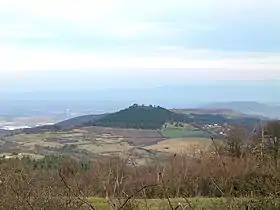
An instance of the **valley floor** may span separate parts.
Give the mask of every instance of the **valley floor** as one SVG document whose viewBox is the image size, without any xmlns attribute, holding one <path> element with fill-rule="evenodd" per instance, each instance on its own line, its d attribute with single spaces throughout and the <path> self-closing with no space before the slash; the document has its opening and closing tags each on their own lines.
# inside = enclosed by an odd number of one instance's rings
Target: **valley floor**
<svg viewBox="0 0 280 210">
<path fill-rule="evenodd" d="M 93 126 L 91 127 L 86 127 L 64 131 L 52 132 L 30 133 L 21 133 L 14 135 L 4 137 L 0 139 L 0 156 L 11 157 L 18 157 L 17 154 L 26 155 L 36 159 L 41 157 L 42 159 L 45 155 L 56 154 L 70 156 L 79 159 L 94 159 L 100 156 L 122 156 L 124 157 L 131 156 L 140 163 L 144 163 L 148 159 L 169 155 L 171 153 L 186 153 L 193 152 L 195 147 L 196 151 L 207 149 L 211 143 L 209 138 L 190 136 L 189 135 L 193 128 L 173 128 L 169 126 L 161 131 L 159 130 L 147 130 L 127 129 L 104 127 Z M 163 133 L 167 133 L 169 135 L 164 135 Z"/>
</svg>

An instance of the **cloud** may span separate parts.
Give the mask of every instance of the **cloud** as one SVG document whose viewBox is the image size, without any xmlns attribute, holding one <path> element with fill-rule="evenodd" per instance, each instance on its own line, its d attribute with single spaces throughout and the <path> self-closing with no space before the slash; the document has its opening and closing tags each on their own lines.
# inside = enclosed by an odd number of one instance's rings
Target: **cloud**
<svg viewBox="0 0 280 210">
<path fill-rule="evenodd" d="M 139 32 L 146 31 L 149 35 L 152 27 L 159 27 L 165 31 L 176 30 L 178 34 L 183 31 L 184 35 L 193 31 L 197 31 L 213 30 L 220 26 L 224 22 L 230 25 L 235 23 L 248 22 L 275 22 L 280 20 L 278 13 L 280 6 L 279 0 L 272 0 L 269 2 L 261 0 L 249 0 L 245 1 L 239 0 L 231 0 L 227 1 L 221 0 L 196 0 L 198 1 L 186 0 L 162 1 L 156 0 L 152 1 L 146 0 L 139 1 L 117 0 L 106 0 L 102 1 L 96 0 L 82 0 L 78 2 L 74 0 L 56 0 L 42 1 L 28 0 L 22 1 L 18 0 L 0 1 L 0 12 L 5 20 L 7 16 L 12 16 L 12 20 L 19 21 L 36 22 L 37 26 L 43 25 L 50 30 L 71 32 L 77 35 L 82 34 L 99 34 L 103 36 L 120 36 L 120 34 L 135 36 Z"/>
<path fill-rule="evenodd" d="M 180 77 L 180 79 L 241 79 L 250 80 L 280 77 L 280 55 L 273 53 L 226 53 L 215 51 L 210 51 L 188 50 L 173 48 L 161 49 L 145 54 L 114 54 L 95 52 L 80 52 L 57 50 L 46 50 L 19 48 L 6 47 L 2 46 L 0 50 L 0 55 L 2 59 L 0 66 L 1 70 L 5 70 L 11 74 L 17 74 L 29 72 L 47 71 L 51 72 L 60 71 L 72 72 L 70 71 L 88 70 L 92 72 L 108 71 L 114 73 L 120 74 L 124 72 L 129 73 L 146 75 L 148 72 L 152 72 L 159 77 L 163 78 L 164 74 L 169 76 L 164 79 Z"/>
<path fill-rule="evenodd" d="M 1 24 L 0 27 L 0 32 L 1 30 L 0 36 L 0 40 L 6 40 L 25 39 L 52 39 L 56 38 L 56 36 L 50 32 L 42 30 L 40 30 L 33 26 L 29 24 L 23 24 L 18 23 L 14 24 Z"/>
<path fill-rule="evenodd" d="M 155 75 L 160 75 L 159 71 L 164 71 L 167 79 L 177 77 L 181 74 L 186 75 L 180 80 L 189 79 L 259 79 L 280 76 L 280 44 L 277 40 L 280 36 L 280 19 L 279 14 L 280 4 L 278 0 L 265 1 L 261 0 L 195 0 L 152 1 L 148 0 L 137 1 L 125 0 L 67 0 L 52 0 L 46 1 L 24 0 L 11 0 L 7 1 L 0 1 L 0 54 L 1 58 L 0 71 L 12 74 L 31 71 L 75 71 L 83 69 L 89 69 L 93 71 L 108 69 L 112 72 L 122 69 L 126 73 L 130 71 L 147 72 L 153 69 Z"/>
</svg>

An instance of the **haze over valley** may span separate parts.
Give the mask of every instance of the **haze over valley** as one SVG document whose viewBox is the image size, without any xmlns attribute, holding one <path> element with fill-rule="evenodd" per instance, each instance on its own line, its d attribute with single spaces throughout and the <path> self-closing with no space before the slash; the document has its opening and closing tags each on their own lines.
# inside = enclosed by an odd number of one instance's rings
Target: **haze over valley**
<svg viewBox="0 0 280 210">
<path fill-rule="evenodd" d="M 68 89 L 66 85 L 64 88 L 64 80 L 61 80 L 62 87 L 51 83 L 54 76 L 45 76 L 50 86 L 39 86 L 41 89 L 37 86 L 23 85 L 17 89 L 7 89 L 1 90 L 0 108 L 1 126 L 2 128 L 14 122 L 14 125 L 25 126 L 56 122 L 68 118 L 88 114 L 99 114 L 113 112 L 129 106 L 134 103 L 143 104 L 156 104 L 171 109 L 181 109 L 196 108 L 213 109 L 217 108 L 221 109 L 229 109 L 246 114 L 257 115 L 270 118 L 280 118 L 278 92 L 279 84 L 277 80 L 267 81 L 232 81 L 200 82 L 185 84 L 170 85 L 154 86 L 140 87 L 132 86 L 131 88 L 125 87 L 109 88 L 92 86 L 79 87 L 75 86 L 75 80 L 72 81 L 73 87 Z M 89 77 L 85 77 L 85 81 L 90 80 L 90 73 Z M 94 77 L 92 76 L 92 81 L 94 84 Z M 68 81 L 69 85 L 72 82 Z"/>
</svg>

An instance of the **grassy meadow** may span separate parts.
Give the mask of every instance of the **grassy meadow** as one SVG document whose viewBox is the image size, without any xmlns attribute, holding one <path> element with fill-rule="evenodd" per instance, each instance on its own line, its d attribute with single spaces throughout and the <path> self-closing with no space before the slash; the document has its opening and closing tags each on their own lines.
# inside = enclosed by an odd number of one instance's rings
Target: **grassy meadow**
<svg viewBox="0 0 280 210">
<path fill-rule="evenodd" d="M 192 125 L 187 124 L 183 123 L 185 124 L 181 124 L 181 126 L 176 126 L 173 124 L 166 124 L 160 131 L 162 135 L 166 138 L 205 138 L 209 137 L 209 134 L 208 134 L 204 131 L 197 128 L 190 126 Z"/>
</svg>

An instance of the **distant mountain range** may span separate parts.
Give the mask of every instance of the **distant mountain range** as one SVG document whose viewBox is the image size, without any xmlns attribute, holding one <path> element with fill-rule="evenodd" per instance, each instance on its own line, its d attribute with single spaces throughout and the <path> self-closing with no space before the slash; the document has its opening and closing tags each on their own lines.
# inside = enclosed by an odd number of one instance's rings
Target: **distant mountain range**
<svg viewBox="0 0 280 210">
<path fill-rule="evenodd" d="M 194 109 L 188 110 L 169 110 L 162 107 L 149 105 L 149 106 L 133 104 L 134 105 L 116 112 L 97 115 L 87 115 L 71 118 L 52 125 L 47 125 L 30 128 L 13 130 L 13 131 L 0 130 L 0 137 L 19 134 L 21 133 L 30 134 L 38 134 L 48 132 L 68 131 L 76 128 L 81 129 L 92 126 L 103 127 L 129 129 L 151 130 L 158 131 L 164 129 L 168 124 L 172 124 L 178 127 L 183 126 L 187 124 L 202 131 L 208 132 L 209 135 L 216 137 L 220 136 L 219 130 L 211 131 L 205 130 L 205 126 L 216 124 L 223 128 L 227 128 L 228 126 L 237 125 L 243 126 L 249 133 L 251 131 L 260 125 L 260 118 L 245 115 L 229 110 L 198 110 Z"/>
<path fill-rule="evenodd" d="M 217 103 L 209 104 L 200 108 L 205 109 L 229 109 L 234 111 L 237 112 L 258 117 L 266 117 L 272 119 L 280 119 L 280 106 L 278 105 L 265 104 L 256 102 L 220 102 L 222 103 Z"/>
<path fill-rule="evenodd" d="M 79 127 L 92 126 L 96 126 L 120 128 L 127 128 L 155 130 L 160 129 L 167 123 L 186 123 L 196 127 L 200 127 L 208 124 L 231 125 L 240 125 L 249 128 L 249 129 L 254 128 L 259 125 L 261 119 L 265 121 L 270 119 L 264 117 L 254 116 L 248 114 L 261 114 L 256 112 L 250 112 L 250 106 L 247 110 L 239 103 L 234 102 L 232 103 L 223 103 L 208 105 L 215 108 L 187 109 L 175 109 L 169 110 L 162 107 L 149 105 L 149 106 L 135 104 L 129 107 L 116 112 L 97 115 L 87 115 L 76 117 L 62 121 L 53 125 L 40 126 L 32 128 L 20 129 L 13 131 L 0 131 L 0 134 L 4 135 L 6 134 L 23 132 L 30 133 L 35 133 L 39 132 L 65 130 Z M 262 106 L 260 104 L 254 108 L 266 107 L 265 111 L 269 110 L 268 106 Z M 254 103 L 245 103 L 246 105 L 257 105 Z"/>
</svg>

